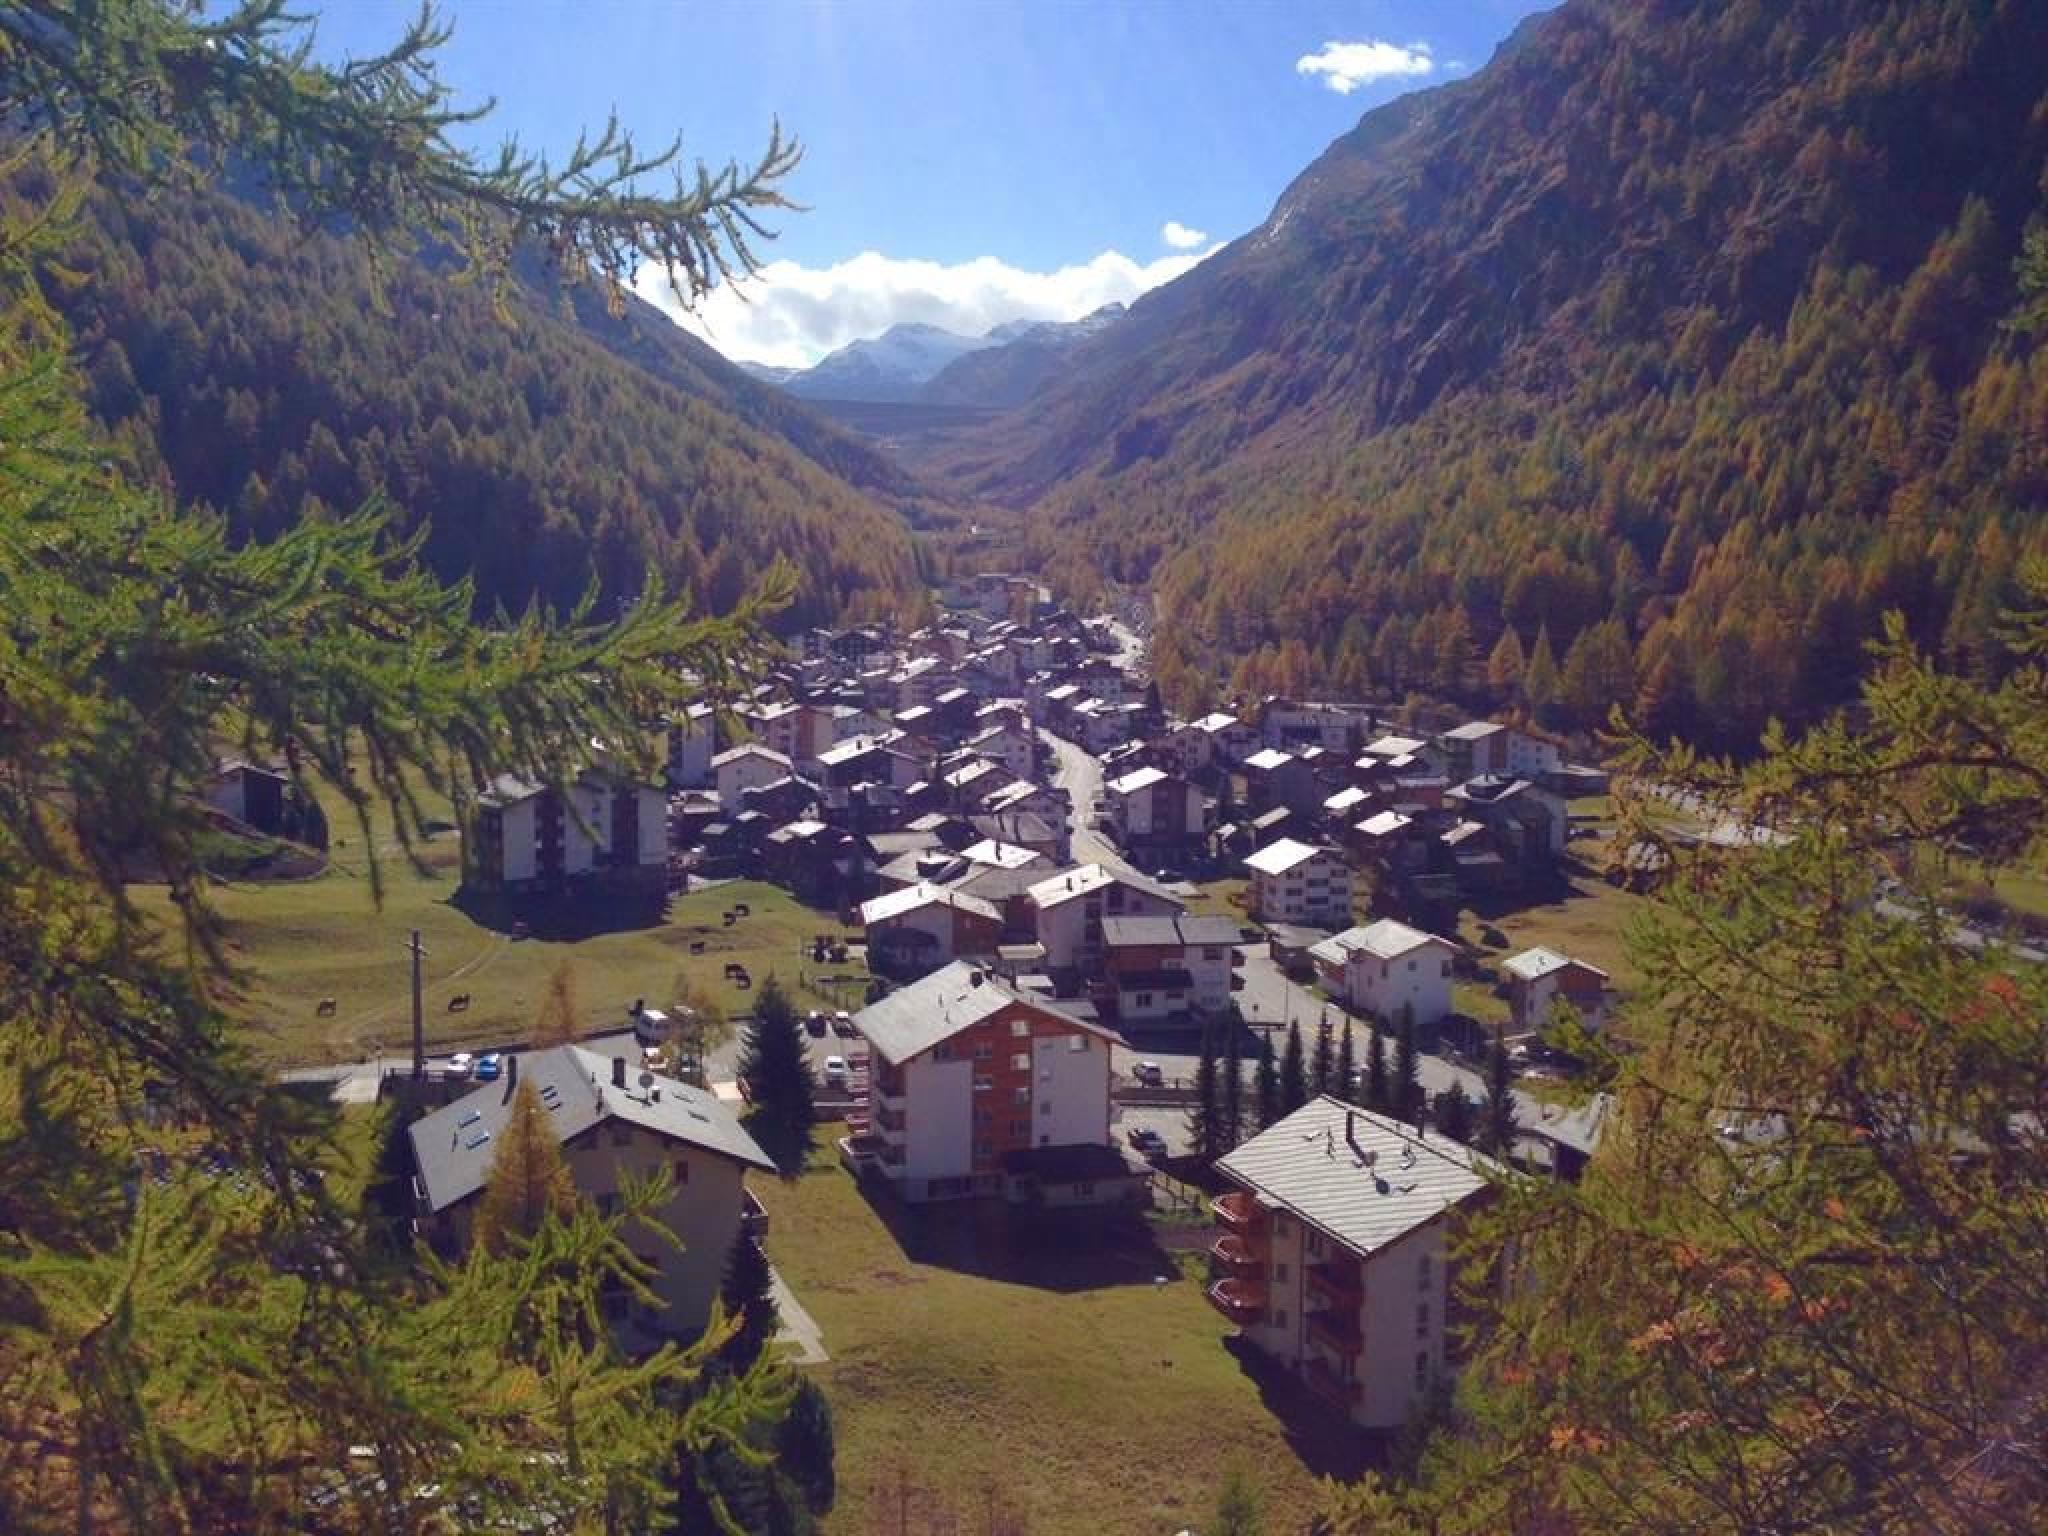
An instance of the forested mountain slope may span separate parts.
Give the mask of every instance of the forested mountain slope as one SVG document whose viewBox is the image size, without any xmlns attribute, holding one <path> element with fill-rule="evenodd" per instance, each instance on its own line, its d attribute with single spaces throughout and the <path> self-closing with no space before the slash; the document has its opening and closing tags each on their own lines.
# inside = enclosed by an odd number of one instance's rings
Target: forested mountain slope
<svg viewBox="0 0 2048 1536">
<path fill-rule="evenodd" d="M 924 595 L 908 516 L 945 513 L 884 457 L 738 369 L 635 299 L 614 317 L 597 287 L 560 288 L 527 271 L 507 289 L 500 314 L 489 291 L 412 260 L 387 264 L 379 287 L 358 245 L 308 232 L 274 213 L 219 193 L 94 201 L 75 247 L 44 269 L 44 290 L 71 323 L 89 372 L 93 406 L 140 465 L 183 499 L 221 509 L 239 532 L 262 537 L 298 518 L 388 495 L 408 527 L 429 519 L 428 561 L 446 579 L 474 573 L 481 604 L 519 609 L 533 596 L 565 608 L 595 574 L 608 598 L 637 593 L 649 559 L 706 605 L 727 607 L 778 553 L 797 564 L 801 588 L 785 624 L 915 608 Z"/>
<path fill-rule="evenodd" d="M 1232 666 L 1244 686 L 1426 687 L 1492 704 L 1523 694 L 1559 723 L 1591 724 L 1614 698 L 1714 746 L 1748 743 L 1770 713 L 1797 721 L 1840 699 L 1887 607 L 1965 667 L 1996 671 L 2004 656 L 1989 623 L 2023 551 L 2048 548 L 2048 357 L 2012 320 L 2022 303 L 2016 263 L 2028 225 L 2041 221 L 2048 131 L 2048 7 L 2025 0 L 1577 0 L 1529 22 L 1479 76 L 1372 112 L 1286 191 L 1263 227 L 1151 296 L 1070 359 L 1063 383 L 944 457 L 959 483 L 1032 507 L 1032 551 L 1071 586 L 1152 579 L 1162 600 L 1161 679 L 1183 699 Z"/>
</svg>

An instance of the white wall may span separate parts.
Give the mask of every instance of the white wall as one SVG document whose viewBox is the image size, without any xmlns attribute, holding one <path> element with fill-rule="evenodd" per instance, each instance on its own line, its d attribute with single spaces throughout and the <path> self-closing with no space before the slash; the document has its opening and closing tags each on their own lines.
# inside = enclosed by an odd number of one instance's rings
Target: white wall
<svg viewBox="0 0 2048 1536">
<path fill-rule="evenodd" d="M 1358 1366 L 1365 1392 L 1356 1414 L 1361 1424 L 1388 1428 L 1402 1423 L 1424 1393 L 1416 1385 L 1415 1364 L 1418 1353 L 1427 1353 L 1432 1381 L 1444 1371 L 1445 1239 L 1442 1221 L 1411 1233 L 1368 1259 L 1365 1266 L 1364 1351 Z M 1418 1332 L 1418 1307 L 1428 1306 L 1427 1331 Z M 1426 1281 L 1421 1263 L 1428 1260 Z"/>
<path fill-rule="evenodd" d="M 728 811 L 739 809 L 742 794 L 745 789 L 762 787 L 785 776 L 788 771 L 781 763 L 758 755 L 751 754 L 722 763 L 716 770 L 717 792 L 722 806 Z"/>
<path fill-rule="evenodd" d="M 1046 948 L 1046 965 L 1057 970 L 1076 965 L 1076 956 L 1083 939 L 1085 922 L 1084 913 L 1086 898 L 1075 897 L 1050 908 L 1037 908 L 1036 927 L 1037 941 Z"/>
<path fill-rule="evenodd" d="M 506 882 L 518 882 L 533 879 L 536 873 L 536 831 L 535 814 L 540 801 L 537 795 L 500 809 L 500 825 L 502 830 L 503 878 Z"/>
<path fill-rule="evenodd" d="M 929 1179 L 968 1177 L 972 1171 L 972 1062 L 968 1060 L 936 1061 L 928 1054 L 914 1059 L 904 1068 L 906 1154 L 898 1177 L 920 1184 Z M 913 1188 L 912 1193 L 921 1196 L 922 1188 Z"/>
<path fill-rule="evenodd" d="M 668 847 L 666 796 L 653 789 L 640 787 L 631 791 L 636 797 L 640 866 L 666 866 Z"/>
<path fill-rule="evenodd" d="M 1389 961 L 1354 951 L 1347 966 L 1349 1000 L 1393 1025 L 1398 1024 L 1404 1004 L 1411 1007 L 1416 1025 L 1431 1025 L 1450 1012 L 1452 958 L 1446 946 L 1426 945 Z"/>
<path fill-rule="evenodd" d="M 1108 1082 L 1109 1060 L 1107 1041 L 1083 1033 L 1040 1038 L 1033 1040 L 1033 1145 L 1101 1144 L 1107 1139 L 1109 1116 Z M 1075 1041 L 1081 1042 L 1082 1049 L 1072 1048 Z"/>
</svg>

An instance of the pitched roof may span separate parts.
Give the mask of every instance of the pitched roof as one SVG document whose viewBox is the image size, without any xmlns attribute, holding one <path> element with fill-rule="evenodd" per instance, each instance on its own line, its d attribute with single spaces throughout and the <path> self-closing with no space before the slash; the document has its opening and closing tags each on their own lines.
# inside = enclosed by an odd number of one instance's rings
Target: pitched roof
<svg viewBox="0 0 2048 1536">
<path fill-rule="evenodd" d="M 1245 860 L 1246 865 L 1258 873 L 1270 875 L 1278 875 L 1329 850 L 1294 840 L 1283 838 L 1257 851 Z"/>
<path fill-rule="evenodd" d="M 1102 921 L 1103 942 L 1107 947 L 1187 945 L 1237 945 L 1241 940 L 1238 922 L 1226 916 L 1182 914 L 1174 916 L 1107 916 Z"/>
<path fill-rule="evenodd" d="M 1037 862 L 1044 862 L 1043 857 L 1033 850 L 1004 842 L 992 837 L 985 837 L 961 851 L 961 857 L 974 864 L 1010 869 L 1026 868 Z"/>
<path fill-rule="evenodd" d="M 1166 781 L 1168 775 L 1156 766 L 1142 767 L 1111 781 L 1104 786 L 1108 792 L 1119 795 L 1128 795 Z"/>
<path fill-rule="evenodd" d="M 1048 909 L 1115 884 L 1121 884 L 1170 903 L 1179 911 L 1185 905 L 1170 892 L 1150 881 L 1127 872 L 1113 871 L 1097 862 L 1054 874 L 1032 886 L 1028 894 L 1039 909 Z"/>
<path fill-rule="evenodd" d="M 1502 731 L 1506 728 L 1497 722 L 1483 721 L 1474 721 L 1456 727 L 1444 733 L 1446 738 L 1463 741 L 1478 741 Z"/>
<path fill-rule="evenodd" d="M 1422 752 L 1428 744 L 1421 740 L 1393 735 L 1386 735 L 1367 745 L 1364 750 L 1366 757 L 1394 758 L 1407 757 Z"/>
<path fill-rule="evenodd" d="M 1495 1165 L 1463 1145 L 1324 1095 L 1316 1098 L 1231 1152 L 1217 1164 L 1218 1170 L 1253 1193 L 1262 1204 L 1282 1208 L 1352 1250 L 1367 1256 L 1388 1246 L 1484 1189 Z"/>
<path fill-rule="evenodd" d="M 1526 981 L 1534 981 L 1575 965 L 1607 980 L 1606 971 L 1583 961 L 1578 961 L 1558 951 L 1539 946 L 1520 953 L 1503 962 L 1503 968 L 1513 976 Z"/>
<path fill-rule="evenodd" d="M 1244 767 L 1249 770 L 1268 771 L 1277 769 L 1297 760 L 1293 754 L 1274 748 L 1265 748 L 1245 759 Z"/>
<path fill-rule="evenodd" d="M 713 768 L 749 757 L 763 757 L 788 770 L 792 765 L 791 760 L 787 755 L 757 743 L 749 742 L 718 754 L 711 759 Z"/>
<path fill-rule="evenodd" d="M 1413 818 L 1390 810 L 1380 812 L 1357 824 L 1353 830 L 1370 837 L 1381 838 L 1394 834 L 1413 824 Z"/>
<path fill-rule="evenodd" d="M 980 1023 L 1013 1004 L 1022 1004 L 1037 1013 L 1110 1040 L 1120 1038 L 1113 1031 L 1079 1017 L 1019 989 L 992 972 L 958 961 L 864 1008 L 853 1017 L 856 1026 L 878 1055 L 898 1066 L 960 1032 Z"/>
<path fill-rule="evenodd" d="M 1371 924 L 1346 930 L 1316 946 L 1311 953 L 1334 964 L 1343 964 L 1352 953 L 1364 953 L 1383 960 L 1392 960 L 1426 945 L 1439 944 L 1456 948 L 1452 941 L 1411 927 L 1393 919 L 1381 919 Z"/>
<path fill-rule="evenodd" d="M 940 906 L 982 917 L 991 922 L 1000 922 L 1001 913 L 990 903 L 972 895 L 920 881 L 914 885 L 870 899 L 861 905 L 860 912 L 863 925 L 873 925 L 931 906 Z"/>
<path fill-rule="evenodd" d="M 775 1166 L 740 1123 L 734 1111 L 709 1092 L 629 1066 L 627 1088 L 612 1086 L 613 1058 L 572 1044 L 517 1055 L 517 1077 L 534 1085 L 556 1139 L 564 1142 L 607 1120 L 618 1119 L 747 1165 L 773 1171 Z M 416 1122 L 408 1129 L 420 1181 L 431 1209 L 437 1212 L 483 1188 L 498 1139 L 509 1121 L 515 1088 L 510 1073 L 505 1080 L 482 1085 Z"/>
</svg>

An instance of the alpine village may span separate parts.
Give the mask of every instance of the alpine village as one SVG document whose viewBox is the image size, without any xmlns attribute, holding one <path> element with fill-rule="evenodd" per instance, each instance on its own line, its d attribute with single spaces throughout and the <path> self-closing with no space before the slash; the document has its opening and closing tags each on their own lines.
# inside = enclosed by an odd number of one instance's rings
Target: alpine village
<svg viewBox="0 0 2048 1536">
<path fill-rule="evenodd" d="M 2038 0 L 1641 0 L 1066 7 L 825 4 L 289 8 L 279 0 L 9 0 L 0 6 L 0 1155 L 0 1532 L 772 1533 L 783 1536 L 1438 1536 L 2048 1531 L 2048 5 Z M 1159 260 L 911 262 L 953 244 L 789 244 L 885 195 L 990 249 L 1034 223 L 1100 250 L 1061 190 L 1100 179 L 1102 200 L 1254 199 L 1228 238 L 1168 222 Z M 1214 108 L 1213 124 L 1146 119 L 1178 89 Z M 1016 188 L 976 186 L 981 152 L 1016 166 Z M 1060 125 L 990 130 L 1022 101 Z"/>
</svg>

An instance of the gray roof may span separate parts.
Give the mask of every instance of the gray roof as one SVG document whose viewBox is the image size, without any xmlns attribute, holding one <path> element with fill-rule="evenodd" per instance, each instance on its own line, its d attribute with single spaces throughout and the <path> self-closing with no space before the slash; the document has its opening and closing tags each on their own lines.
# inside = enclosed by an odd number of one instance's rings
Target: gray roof
<svg viewBox="0 0 2048 1536">
<path fill-rule="evenodd" d="M 857 1028 L 882 1058 L 898 1066 L 958 1033 L 981 1023 L 1015 1002 L 1084 1030 L 1116 1041 L 1115 1033 L 1019 989 L 994 972 L 958 961 L 865 1007 L 853 1017 Z"/>
<path fill-rule="evenodd" d="M 1463 1145 L 1324 1095 L 1313 1100 L 1220 1160 L 1217 1168 L 1270 1206 L 1284 1209 L 1352 1250 L 1368 1255 L 1390 1245 L 1485 1188 L 1496 1165 Z"/>
<path fill-rule="evenodd" d="M 629 1065 L 625 1090 L 612 1086 L 613 1057 L 570 1045 L 516 1055 L 518 1079 L 534 1084 L 558 1141 L 564 1142 L 610 1119 L 622 1120 L 741 1163 L 773 1172 L 776 1167 L 744 1128 L 733 1110 L 712 1094 L 666 1077 L 654 1076 L 650 1089 L 640 1087 L 641 1069 Z M 482 1085 L 413 1124 L 409 1130 L 416 1167 L 431 1210 L 439 1211 L 477 1192 L 485 1184 L 499 1137 L 508 1123 L 515 1086 L 508 1056 L 506 1079 Z"/>
<path fill-rule="evenodd" d="M 1103 941 L 1108 947 L 1183 945 L 1235 945 L 1240 942 L 1239 924 L 1229 916 L 1183 914 L 1175 916 L 1108 916 L 1101 921 Z"/>
</svg>

